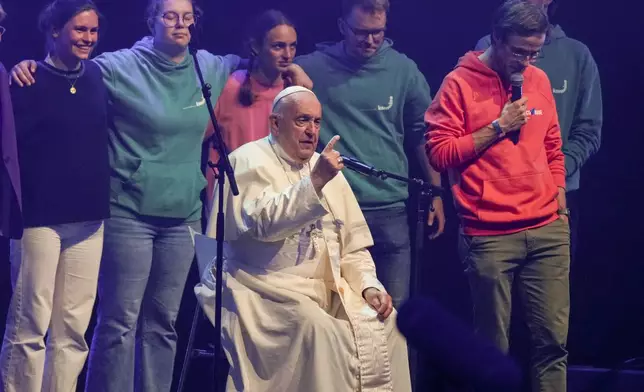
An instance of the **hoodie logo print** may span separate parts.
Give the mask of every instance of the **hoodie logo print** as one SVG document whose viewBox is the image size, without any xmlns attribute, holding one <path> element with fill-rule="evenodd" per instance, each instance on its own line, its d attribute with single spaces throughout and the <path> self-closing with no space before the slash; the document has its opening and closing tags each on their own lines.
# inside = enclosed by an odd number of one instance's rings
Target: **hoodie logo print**
<svg viewBox="0 0 644 392">
<path fill-rule="evenodd" d="M 553 86 L 553 93 L 556 94 L 562 94 L 566 92 L 567 90 L 567 80 L 564 80 L 563 87 L 560 89 L 555 89 Z"/>
<path fill-rule="evenodd" d="M 187 106 L 189 107 L 185 107 L 181 110 L 185 110 L 200 107 L 204 105 L 205 105 L 206 102 L 204 97 L 202 95 L 202 99 L 199 101 L 194 104 L 196 105 Z"/>
<path fill-rule="evenodd" d="M 378 111 L 386 111 L 390 110 L 393 106 L 393 100 L 394 100 L 393 96 L 390 96 L 389 98 L 388 105 L 386 106 L 378 105 L 377 108 Z"/>
</svg>

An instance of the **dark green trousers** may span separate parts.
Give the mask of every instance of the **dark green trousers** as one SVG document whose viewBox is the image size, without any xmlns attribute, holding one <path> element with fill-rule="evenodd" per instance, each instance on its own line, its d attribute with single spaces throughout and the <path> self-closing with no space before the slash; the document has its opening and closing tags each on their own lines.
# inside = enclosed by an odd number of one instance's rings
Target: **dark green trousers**
<svg viewBox="0 0 644 392">
<path fill-rule="evenodd" d="M 461 233 L 459 241 L 459 254 L 465 265 L 473 299 L 475 327 L 479 334 L 490 339 L 504 352 L 508 353 L 512 299 L 521 301 L 525 314 L 519 316 L 525 319 L 531 335 L 531 383 L 533 392 L 566 392 L 567 353 L 566 344 L 568 331 L 570 303 L 569 289 L 570 247 L 570 231 L 567 223 L 559 219 L 547 225 L 508 235 L 492 236 L 468 236 Z M 512 298 L 513 288 L 517 288 L 518 298 Z"/>
</svg>

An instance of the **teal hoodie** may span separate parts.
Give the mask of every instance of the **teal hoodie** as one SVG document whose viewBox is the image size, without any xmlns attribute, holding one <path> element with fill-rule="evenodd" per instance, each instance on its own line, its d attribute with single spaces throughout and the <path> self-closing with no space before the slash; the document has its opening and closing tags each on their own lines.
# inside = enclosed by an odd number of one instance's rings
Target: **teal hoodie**
<svg viewBox="0 0 644 392">
<path fill-rule="evenodd" d="M 541 53 L 535 65 L 543 70 L 547 75 L 552 85 L 560 124 L 563 144 L 562 150 L 565 154 L 566 182 L 567 192 L 579 189 L 580 173 L 581 168 L 589 158 L 599 150 L 601 141 L 602 115 L 602 99 L 600 79 L 598 69 L 589 49 L 582 43 L 567 36 L 559 25 L 553 25 L 549 32 Z M 491 39 L 489 35 L 480 39 L 474 50 L 486 50 L 491 44 Z"/>
<path fill-rule="evenodd" d="M 313 53 L 296 58 L 295 62 L 300 65 L 313 81 L 313 89 L 324 108 L 320 133 L 320 149 L 336 134 L 342 137 L 335 147 L 341 154 L 351 156 L 378 169 L 404 176 L 408 176 L 408 163 L 405 146 L 409 147 L 408 151 L 424 142 L 425 125 L 424 115 L 431 101 L 429 86 L 414 62 L 393 48 L 393 42 L 387 39 L 374 56 L 365 62 L 354 59 L 346 54 L 343 43 L 321 43 Z M 370 210 L 403 206 L 408 196 L 407 184 L 391 179 L 386 180 L 365 176 L 346 169 L 344 173 L 363 209 Z"/>
<path fill-rule="evenodd" d="M 173 62 L 164 54 L 153 48 L 153 37 L 145 37 L 131 48 L 102 54 L 93 60 L 101 69 L 109 94 L 110 139 L 109 146 L 111 169 L 111 215 L 136 218 L 144 216 L 179 219 L 189 221 L 199 220 L 201 211 L 200 193 L 207 183 L 200 169 L 201 147 L 209 116 L 195 70 L 193 58 L 189 55 L 179 64 Z M 205 80 L 212 85 L 212 101 L 216 101 L 230 73 L 236 69 L 241 59 L 236 56 L 216 56 L 204 51 L 199 51 L 198 56 Z"/>
</svg>

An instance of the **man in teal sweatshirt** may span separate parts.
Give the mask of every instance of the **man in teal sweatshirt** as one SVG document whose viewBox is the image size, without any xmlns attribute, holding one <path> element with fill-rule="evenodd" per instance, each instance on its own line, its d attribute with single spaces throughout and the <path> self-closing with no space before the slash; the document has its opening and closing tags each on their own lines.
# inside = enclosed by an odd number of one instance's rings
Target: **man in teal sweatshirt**
<svg viewBox="0 0 644 392">
<path fill-rule="evenodd" d="M 600 79 L 597 66 L 588 47 L 582 43 L 567 36 L 559 25 L 552 24 L 544 46 L 535 64 L 546 73 L 551 82 L 561 129 L 563 144 L 562 150 L 565 156 L 567 201 L 571 233 L 571 262 L 574 261 L 577 241 L 577 229 L 579 221 L 577 195 L 580 183 L 581 168 L 589 158 L 599 150 L 601 137 L 602 117 L 602 101 Z M 525 0 L 544 7 L 551 19 L 558 4 L 553 0 Z M 486 50 L 490 45 L 490 36 L 488 35 L 479 40 L 474 50 Z"/>
<path fill-rule="evenodd" d="M 343 16 L 337 21 L 344 40 L 338 43 L 321 43 L 315 52 L 295 59 L 314 82 L 313 89 L 322 104 L 325 114 L 320 133 L 320 146 L 324 146 L 334 135 L 341 135 L 336 147 L 341 154 L 351 156 L 376 168 L 404 176 L 408 176 L 408 158 L 405 152 L 411 150 L 418 154 L 426 174 L 434 185 L 440 186 L 440 175 L 431 170 L 424 151 L 424 114 L 431 100 L 429 86 L 414 62 L 394 49 L 392 41 L 385 37 L 389 0 L 343 0 Z M 370 250 L 374 259 L 378 277 L 392 297 L 394 306 L 398 307 L 408 297 L 410 277 L 410 243 L 406 204 L 409 195 L 407 185 L 391 179 L 384 180 L 345 170 L 345 175 L 355 194 L 374 238 L 374 245 Z M 438 235 L 443 231 L 444 217 L 441 199 L 437 197 L 433 201 L 435 212 L 430 215 L 429 222 L 438 221 Z"/>
</svg>

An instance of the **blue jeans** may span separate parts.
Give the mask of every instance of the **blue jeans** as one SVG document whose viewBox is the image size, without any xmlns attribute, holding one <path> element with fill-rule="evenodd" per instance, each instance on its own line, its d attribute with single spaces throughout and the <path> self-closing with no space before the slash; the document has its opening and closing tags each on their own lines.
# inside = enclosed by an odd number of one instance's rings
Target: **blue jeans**
<svg viewBox="0 0 644 392">
<path fill-rule="evenodd" d="M 194 255 L 194 249 L 190 228 L 200 233 L 201 223 L 178 223 L 165 220 L 146 221 L 115 217 L 107 220 L 105 224 L 104 247 L 98 285 L 98 319 L 91 346 L 86 385 L 86 392 L 123 392 L 134 391 L 165 392 L 170 390 L 172 379 L 177 338 L 175 324 L 184 288 Z"/>
<path fill-rule="evenodd" d="M 374 240 L 374 246 L 369 249 L 374 261 L 378 278 L 392 298 L 394 307 L 398 308 L 409 296 L 411 259 L 411 253 L 410 232 L 406 207 L 397 207 L 378 210 L 362 210 Z"/>
</svg>

